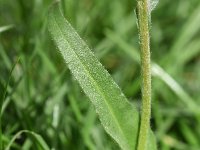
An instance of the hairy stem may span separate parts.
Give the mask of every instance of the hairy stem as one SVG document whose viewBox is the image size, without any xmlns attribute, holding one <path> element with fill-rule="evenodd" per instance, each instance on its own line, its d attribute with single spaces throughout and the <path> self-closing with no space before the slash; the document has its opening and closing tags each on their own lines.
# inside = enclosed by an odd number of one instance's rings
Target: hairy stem
<svg viewBox="0 0 200 150">
<path fill-rule="evenodd" d="M 138 144 L 137 149 L 140 150 L 146 150 L 147 146 L 148 136 L 150 128 L 150 124 L 151 106 L 151 74 L 150 55 L 150 47 L 149 28 L 149 15 L 148 4 L 147 0 L 138 0 L 137 8 L 138 14 L 138 22 L 140 39 L 141 59 L 141 64 L 142 84 L 142 109 L 140 126 Z"/>
</svg>

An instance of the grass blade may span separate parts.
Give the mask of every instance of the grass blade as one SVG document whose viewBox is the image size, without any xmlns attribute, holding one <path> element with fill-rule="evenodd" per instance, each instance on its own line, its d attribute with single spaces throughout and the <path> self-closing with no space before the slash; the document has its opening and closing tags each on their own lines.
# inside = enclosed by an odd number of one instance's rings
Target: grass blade
<svg viewBox="0 0 200 150">
<path fill-rule="evenodd" d="M 153 76 L 158 78 L 170 88 L 186 105 L 189 109 L 196 113 L 198 109 L 196 109 L 197 104 L 195 102 L 193 98 L 189 95 L 187 93 L 184 89 L 179 83 L 175 81 L 175 79 L 171 76 L 162 68 L 157 63 L 153 62 L 152 65 L 152 74 Z M 140 60 L 139 53 L 137 49 L 133 47 L 128 44 L 122 39 L 117 35 L 113 33 L 114 32 L 108 30 L 106 33 L 106 35 L 110 40 L 119 45 L 124 52 L 128 54 L 128 56 L 132 58 L 132 60 L 139 64 Z M 190 55 L 188 54 L 187 56 L 189 57 Z M 159 91 L 162 92 L 164 91 Z"/>
<path fill-rule="evenodd" d="M 9 85 L 13 71 L 14 70 L 16 66 L 19 61 L 19 57 L 16 62 L 14 64 L 9 74 L 8 80 L 7 81 L 5 87 L 2 87 L 4 86 L 0 83 L 1 84 L 0 87 L 4 89 L 1 91 L 3 93 L 0 93 L 0 149 L 4 148 L 3 147 L 2 136 L 3 133 L 2 132 L 2 122 L 1 118 L 2 120 L 2 115 L 3 105 L 6 97 L 7 91 L 7 89 Z"/>
<path fill-rule="evenodd" d="M 12 139 L 7 146 L 5 150 L 10 150 L 12 145 L 17 138 L 22 134 L 25 133 L 30 135 L 34 137 L 33 138 L 36 140 L 37 144 L 39 144 L 40 147 L 44 150 L 50 150 L 46 143 L 40 135 L 34 132 L 26 130 L 22 130 L 17 133 L 15 135 Z"/>
<path fill-rule="evenodd" d="M 171 76 L 164 71 L 161 67 L 156 64 L 153 64 L 152 70 L 152 74 L 153 72 L 154 76 L 157 76 L 170 87 L 185 104 L 187 104 L 188 108 L 193 112 L 195 113 L 199 113 L 198 109 L 198 105 L 195 102 L 184 90 Z"/>
<path fill-rule="evenodd" d="M 10 29 L 14 27 L 13 25 L 8 25 L 4 26 L 1 26 L 0 29 L 0 33 L 1 33 Z"/>
<path fill-rule="evenodd" d="M 139 114 L 137 110 L 129 103 L 124 95 L 108 73 L 83 41 L 76 32 L 60 13 L 58 4 L 56 4 L 51 10 L 49 14 L 48 23 L 49 30 L 53 39 L 58 47 L 68 66 L 75 78 L 76 78 L 86 94 L 90 99 L 94 105 L 98 114 L 102 124 L 107 132 L 115 139 L 122 149 L 126 150 L 135 149 L 137 141 L 137 137 L 139 118 Z"/>
</svg>

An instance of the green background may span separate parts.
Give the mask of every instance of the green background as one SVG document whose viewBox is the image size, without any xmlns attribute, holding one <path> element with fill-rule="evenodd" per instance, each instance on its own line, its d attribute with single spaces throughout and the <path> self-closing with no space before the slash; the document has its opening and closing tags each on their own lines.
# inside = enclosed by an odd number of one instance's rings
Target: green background
<svg viewBox="0 0 200 150">
<path fill-rule="evenodd" d="M 25 129 L 40 134 L 50 148 L 58 150 L 112 150 L 119 149 L 117 144 L 106 134 L 98 119 L 93 107 L 75 80 L 70 73 L 53 42 L 47 30 L 47 14 L 52 2 L 51 0 L 0 0 L 0 27 L 10 25 L 13 27 L 0 33 L 0 91 L 1 103 L 3 100 L 3 93 L 10 78 L 5 99 L 3 104 L 2 117 L 2 137 L 4 149 L 16 133 Z M 151 126 L 157 138 L 158 144 L 158 149 L 165 150 L 196 150 L 200 149 L 200 50 L 200 0 L 178 0 L 174 1 L 164 0 L 160 0 L 159 4 L 152 13 L 151 36 L 151 52 L 152 62 L 158 64 L 162 69 L 153 70 L 152 85 L 152 109 Z M 141 103 L 140 80 L 140 66 L 138 62 L 137 52 L 139 52 L 138 32 L 134 10 L 134 0 L 62 0 L 61 4 L 64 15 L 90 47 L 98 58 L 113 77 L 127 97 L 130 101 L 139 107 Z M 38 143 L 30 136 L 23 134 L 16 139 L 12 149 L 25 150 L 29 150 L 41 149 Z M 10 74 L 12 67 L 19 59 L 11 75 Z"/>
</svg>

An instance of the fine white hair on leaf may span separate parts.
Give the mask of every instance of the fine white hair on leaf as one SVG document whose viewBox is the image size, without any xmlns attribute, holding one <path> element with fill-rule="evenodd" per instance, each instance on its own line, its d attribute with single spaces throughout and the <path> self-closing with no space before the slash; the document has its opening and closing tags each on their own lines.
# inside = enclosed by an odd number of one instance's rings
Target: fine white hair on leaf
<svg viewBox="0 0 200 150">
<path fill-rule="evenodd" d="M 159 1 L 160 0 L 148 0 L 148 9 L 150 14 L 151 12 L 152 11 L 156 8 L 156 7 Z"/>
<path fill-rule="evenodd" d="M 149 20 L 149 24 L 151 24 L 151 13 L 156 7 L 159 1 L 160 0 L 150 0 L 146 1 L 148 2 L 148 10 Z"/>
</svg>

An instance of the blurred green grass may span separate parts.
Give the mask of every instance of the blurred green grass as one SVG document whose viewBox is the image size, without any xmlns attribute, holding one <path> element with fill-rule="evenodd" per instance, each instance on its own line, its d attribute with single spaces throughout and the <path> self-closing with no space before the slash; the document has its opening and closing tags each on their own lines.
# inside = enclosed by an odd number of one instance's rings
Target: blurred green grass
<svg viewBox="0 0 200 150">
<path fill-rule="evenodd" d="M 105 132 L 101 126 L 93 108 L 85 95 L 66 67 L 52 41 L 47 30 L 46 22 L 48 10 L 52 2 L 51 0 L 34 0 L 30 1 L 22 0 L 0 0 L 0 68 L 1 72 L 0 79 L 0 96 L 3 103 L 1 123 L 2 129 L 2 142 L 4 149 L 16 133 L 22 130 L 29 130 L 40 134 L 50 148 L 62 150 L 66 149 L 75 150 L 90 149 L 107 150 L 118 149 L 117 145 Z M 188 1 L 178 0 L 174 1 L 160 0 L 158 6 L 152 13 L 151 43 L 153 74 L 152 83 L 153 81 L 152 116 L 151 125 L 156 134 L 158 143 L 158 148 L 162 150 L 189 150 L 200 150 L 200 114 L 198 109 L 200 104 L 200 35 L 200 4 L 199 0 L 192 0 Z M 70 21 L 73 26 L 93 50 L 96 55 L 112 75 L 115 80 L 120 86 L 129 100 L 139 106 L 141 97 L 140 88 L 140 75 L 138 35 L 136 21 L 133 8 L 133 0 L 114 0 L 110 1 L 102 0 L 62 0 L 62 7 L 65 17 Z M 38 143 L 31 137 L 23 133 L 19 138 L 16 139 L 12 149 L 29 150 L 42 149 Z M 10 72 L 19 57 L 20 59 L 13 71 L 11 77 Z M 6 88 L 7 92 L 4 102 L 3 101 L 3 94 Z M 7 88 L 5 86 L 11 78 Z"/>
</svg>

